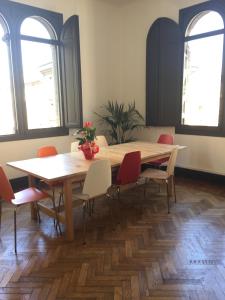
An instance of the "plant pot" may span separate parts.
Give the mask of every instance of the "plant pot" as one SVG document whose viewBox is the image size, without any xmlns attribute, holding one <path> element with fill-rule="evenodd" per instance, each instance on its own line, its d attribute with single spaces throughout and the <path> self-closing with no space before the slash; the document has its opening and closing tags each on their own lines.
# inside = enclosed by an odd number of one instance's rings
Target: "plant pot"
<svg viewBox="0 0 225 300">
<path fill-rule="evenodd" d="M 89 148 L 87 149 L 82 149 L 85 159 L 90 160 L 92 160 L 94 157 L 95 153 Z"/>
</svg>

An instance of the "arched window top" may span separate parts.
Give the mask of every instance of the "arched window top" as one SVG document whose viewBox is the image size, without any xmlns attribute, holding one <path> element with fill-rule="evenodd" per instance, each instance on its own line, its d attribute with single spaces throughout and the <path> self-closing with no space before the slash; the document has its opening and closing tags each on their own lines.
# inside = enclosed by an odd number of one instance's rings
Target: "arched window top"
<svg viewBox="0 0 225 300">
<path fill-rule="evenodd" d="M 0 21 L 0 38 L 2 39 L 5 33 L 5 31 L 2 25 L 1 18 Z"/>
<path fill-rule="evenodd" d="M 0 38 L 3 38 L 6 33 L 8 33 L 8 28 L 4 19 L 3 16 L 2 17 L 0 13 Z"/>
<path fill-rule="evenodd" d="M 222 17 L 218 12 L 214 11 L 204 11 L 193 18 L 188 27 L 186 31 L 186 37 L 213 31 L 218 30 L 224 29 L 224 22 Z"/>
<path fill-rule="evenodd" d="M 55 35 L 53 30 L 51 26 L 47 21 L 42 18 L 38 17 L 28 17 L 22 22 L 21 29 L 20 33 L 23 35 L 46 39 L 55 39 Z"/>
</svg>

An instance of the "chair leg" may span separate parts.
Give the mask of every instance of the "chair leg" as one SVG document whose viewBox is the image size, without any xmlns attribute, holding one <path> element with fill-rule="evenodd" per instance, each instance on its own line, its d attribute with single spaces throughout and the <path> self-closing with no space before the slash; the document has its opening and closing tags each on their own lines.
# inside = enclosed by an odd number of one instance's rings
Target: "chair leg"
<svg viewBox="0 0 225 300">
<path fill-rule="evenodd" d="M 17 253 L 17 224 L 16 220 L 17 214 L 16 216 L 17 211 L 17 207 L 15 207 L 14 210 L 14 251 L 16 255 Z"/>
<path fill-rule="evenodd" d="M 112 203 L 109 203 L 110 209 L 109 207 L 110 211 L 110 214 L 111 224 L 114 224 L 115 223 L 113 217 L 113 199 L 115 199 L 110 195 L 109 191 L 107 194 L 106 192 L 106 198 L 110 201 L 108 202 L 112 202 Z M 114 226 L 113 228 L 113 232 L 115 230 Z"/>
<path fill-rule="evenodd" d="M 120 187 L 118 185 L 117 190 L 117 198 L 119 202 L 120 200 Z"/>
<path fill-rule="evenodd" d="M 147 185 L 149 181 L 148 178 L 145 178 L 144 189 L 144 198 L 146 198 L 146 193 Z"/>
<path fill-rule="evenodd" d="M 41 223 L 40 212 L 37 201 L 35 204 L 37 213 L 38 220 L 39 224 Z"/>
<path fill-rule="evenodd" d="M 53 187 L 52 192 L 52 197 L 53 207 L 55 211 L 55 191 Z M 56 225 L 56 220 L 57 219 L 53 218 L 54 227 L 56 228 L 57 224 Z"/>
<path fill-rule="evenodd" d="M 1 230 L 1 225 L 2 211 L 2 200 L 0 198 L 0 232 Z"/>
<path fill-rule="evenodd" d="M 63 202 L 63 192 L 60 192 L 59 200 L 58 207 L 58 214 L 60 211 L 61 202 Z"/>
<path fill-rule="evenodd" d="M 84 200 L 83 203 L 83 243 L 85 246 L 86 242 L 86 216 L 87 204 Z"/>
<path fill-rule="evenodd" d="M 61 202 L 59 202 L 60 205 L 62 201 L 63 206 L 64 204 L 64 199 L 63 195 L 64 191 L 63 192 L 63 187 L 62 185 L 62 189 L 61 189 L 59 201 L 61 200 Z"/>
<path fill-rule="evenodd" d="M 61 227 L 60 224 L 57 211 L 55 203 L 55 198 L 52 198 L 53 206 L 53 208 L 55 212 L 54 224 L 57 231 L 57 227 L 58 227 L 60 235 L 62 235 Z"/>
<path fill-rule="evenodd" d="M 175 204 L 177 202 L 176 193 L 175 180 L 174 176 L 172 176 L 172 180 L 173 188 L 174 196 Z"/>
<path fill-rule="evenodd" d="M 167 194 L 167 199 L 168 211 L 168 215 L 170 212 L 170 202 L 169 191 L 169 187 L 168 180 L 166 180 L 166 184 Z"/>
<path fill-rule="evenodd" d="M 160 194 L 161 191 L 160 184 L 158 184 L 158 193 Z"/>
<path fill-rule="evenodd" d="M 95 214 L 94 213 L 94 210 L 95 198 L 92 199 L 91 211 L 91 215 Z"/>
<path fill-rule="evenodd" d="M 95 199 L 92 199 L 87 202 L 87 207 L 90 218 L 92 215 L 93 209 L 92 211 L 93 200 Z"/>
</svg>

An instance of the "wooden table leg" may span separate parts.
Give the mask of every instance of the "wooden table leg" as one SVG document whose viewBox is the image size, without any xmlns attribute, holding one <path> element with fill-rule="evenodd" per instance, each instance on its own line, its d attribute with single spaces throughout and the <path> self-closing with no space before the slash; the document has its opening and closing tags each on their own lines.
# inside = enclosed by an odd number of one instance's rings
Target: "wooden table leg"
<svg viewBox="0 0 225 300">
<path fill-rule="evenodd" d="M 32 203 L 30 204 L 31 212 L 31 218 L 32 220 L 36 220 L 38 219 L 36 205 L 35 207 L 34 203 Z M 35 179 L 32 175 L 28 175 L 28 179 L 29 187 L 34 187 L 35 185 Z"/>
<path fill-rule="evenodd" d="M 68 180 L 64 180 L 64 194 L 65 212 L 65 216 L 66 234 L 66 240 L 69 241 L 73 241 L 74 239 L 74 228 L 73 215 L 72 196 L 72 188 L 71 181 L 69 178 Z"/>
</svg>

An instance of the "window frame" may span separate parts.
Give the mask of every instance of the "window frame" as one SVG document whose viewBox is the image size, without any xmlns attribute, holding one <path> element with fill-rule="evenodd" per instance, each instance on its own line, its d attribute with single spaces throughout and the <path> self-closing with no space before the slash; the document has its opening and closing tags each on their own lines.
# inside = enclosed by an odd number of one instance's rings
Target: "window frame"
<svg viewBox="0 0 225 300">
<path fill-rule="evenodd" d="M 206 11 L 214 11 L 220 14 L 224 22 L 224 27 L 225 25 L 225 7 L 223 3 L 213 1 L 209 1 L 203 3 L 186 8 L 180 10 L 179 19 L 179 23 L 182 34 L 183 39 L 181 47 L 182 55 L 181 54 L 182 59 L 180 84 L 180 88 L 181 94 L 180 93 L 179 116 L 178 123 L 174 131 L 179 134 L 201 135 L 204 136 L 215 136 L 219 137 L 221 136 L 225 136 L 225 27 L 224 29 L 211 32 L 208 32 L 189 37 L 185 37 L 186 31 L 192 20 L 198 15 Z M 223 51 L 223 58 L 221 76 L 220 104 L 219 115 L 219 121 L 217 127 L 213 126 L 206 126 L 182 125 L 182 107 L 183 83 L 184 61 L 184 52 L 185 42 L 189 40 L 193 40 L 202 37 L 208 37 L 213 35 L 213 33 L 217 33 L 219 32 L 224 34 Z"/>
<path fill-rule="evenodd" d="M 0 14 L 1 14 L 5 22 L 9 32 L 7 36 L 9 44 L 10 54 L 12 83 L 13 89 L 15 112 L 15 121 L 17 125 L 17 129 L 15 134 L 4 135 L 0 135 L 0 142 L 5 141 L 10 141 L 31 139 L 57 136 L 68 135 L 69 129 L 65 126 L 62 90 L 62 69 L 60 61 L 60 36 L 63 25 L 63 18 L 62 14 L 31 6 L 5 0 L 1 0 Z M 58 74 L 57 79 L 59 100 L 60 120 L 61 126 L 57 127 L 36 129 L 28 129 L 25 102 L 25 95 L 23 75 L 22 57 L 21 48 L 21 40 L 23 39 L 40 41 L 42 39 L 40 38 L 31 37 L 20 34 L 21 24 L 27 18 L 36 16 L 38 18 L 43 19 L 50 24 L 55 34 L 56 40 L 52 42 L 57 45 L 57 64 Z"/>
</svg>

